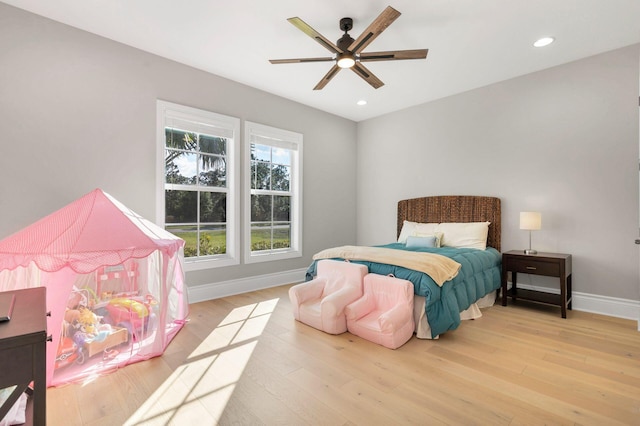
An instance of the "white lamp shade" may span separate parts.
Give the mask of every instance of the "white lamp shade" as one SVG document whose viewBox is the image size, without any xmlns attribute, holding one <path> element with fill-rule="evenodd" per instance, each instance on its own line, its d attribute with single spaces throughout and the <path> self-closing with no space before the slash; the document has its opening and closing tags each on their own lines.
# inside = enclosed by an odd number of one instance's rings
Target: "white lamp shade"
<svg viewBox="0 0 640 426">
<path fill-rule="evenodd" d="M 520 229 L 525 230 L 541 230 L 541 213 L 537 212 L 520 212 Z"/>
</svg>

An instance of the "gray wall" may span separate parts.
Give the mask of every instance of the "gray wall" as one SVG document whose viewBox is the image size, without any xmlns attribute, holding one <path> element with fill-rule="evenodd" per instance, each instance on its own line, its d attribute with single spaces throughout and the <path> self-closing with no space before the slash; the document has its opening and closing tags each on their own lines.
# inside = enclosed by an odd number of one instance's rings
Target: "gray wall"
<svg viewBox="0 0 640 426">
<path fill-rule="evenodd" d="M 352 122 L 117 43 L 43 18 L 0 3 L 0 148 L 0 240 L 96 188 L 101 188 L 141 215 L 153 220 L 155 216 L 156 100 L 161 99 L 302 133 L 304 137 L 304 223 L 303 258 L 187 273 L 188 285 L 198 285 L 308 267 L 313 253 L 330 246 L 355 242 L 355 190 L 356 124 Z"/>
<path fill-rule="evenodd" d="M 5 237 L 99 186 L 145 217 L 155 218 L 155 100 L 162 99 L 294 131 L 304 133 L 304 258 L 187 273 L 188 285 L 200 285 L 307 267 L 312 254 L 327 247 L 345 244 L 385 243 L 395 239 L 396 202 L 403 198 L 440 194 L 476 194 L 500 196 L 503 201 L 503 250 L 520 249 L 527 245 L 527 232 L 518 230 L 518 213 L 525 210 L 537 210 L 543 213 L 543 230 L 533 233 L 534 249 L 573 253 L 575 291 L 638 300 L 638 253 L 633 241 L 638 231 L 638 104 L 639 46 L 632 46 L 356 124 L 237 83 L 74 29 L 0 3 L 0 179 L 0 238 Z M 551 285 L 534 278 L 532 284 Z"/>
<path fill-rule="evenodd" d="M 519 230 L 519 211 L 542 212 L 542 230 L 533 232 L 532 246 L 540 251 L 571 253 L 573 257 L 573 279 L 575 291 L 639 301 L 639 258 L 634 239 L 638 234 L 638 89 L 640 45 L 635 45 L 358 123 L 357 243 L 362 244 L 386 243 L 396 238 L 396 202 L 401 199 L 430 195 L 490 195 L 502 198 L 502 251 L 525 248 L 528 244 L 528 232 Z M 525 284 L 548 286 L 553 283 L 539 277 L 525 276 Z"/>
</svg>

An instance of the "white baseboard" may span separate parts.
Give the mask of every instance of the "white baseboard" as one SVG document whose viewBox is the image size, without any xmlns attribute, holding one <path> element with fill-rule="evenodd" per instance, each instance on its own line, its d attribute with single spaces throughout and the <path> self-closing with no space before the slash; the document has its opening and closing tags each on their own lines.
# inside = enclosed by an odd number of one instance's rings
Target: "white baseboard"
<svg viewBox="0 0 640 426">
<path fill-rule="evenodd" d="M 612 297 L 572 291 L 572 310 L 594 313 L 625 319 L 637 320 L 640 331 L 640 301 Z M 560 290 L 556 288 L 550 288 L 518 283 L 518 288 L 545 292 L 559 294 Z M 512 283 L 508 283 L 509 288 Z"/>
<path fill-rule="evenodd" d="M 196 286 L 188 287 L 188 295 L 190 303 L 194 303 L 258 290 L 288 284 L 303 282 L 305 278 L 306 268 L 304 269 L 293 270 L 276 273 L 238 279 Z"/>
</svg>

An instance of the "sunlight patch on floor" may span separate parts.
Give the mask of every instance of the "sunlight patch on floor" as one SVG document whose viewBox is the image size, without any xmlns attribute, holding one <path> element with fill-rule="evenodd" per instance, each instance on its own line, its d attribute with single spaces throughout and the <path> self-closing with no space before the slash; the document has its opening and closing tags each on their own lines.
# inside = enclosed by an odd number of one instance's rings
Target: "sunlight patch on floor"
<svg viewBox="0 0 640 426">
<path fill-rule="evenodd" d="M 127 420 L 126 425 L 183 425 L 189 422 L 203 424 L 219 420 L 257 344 L 257 339 L 263 332 L 279 300 L 279 298 L 239 307 L 230 312 L 190 355 L 185 363 L 175 370 L 156 392 Z"/>
</svg>

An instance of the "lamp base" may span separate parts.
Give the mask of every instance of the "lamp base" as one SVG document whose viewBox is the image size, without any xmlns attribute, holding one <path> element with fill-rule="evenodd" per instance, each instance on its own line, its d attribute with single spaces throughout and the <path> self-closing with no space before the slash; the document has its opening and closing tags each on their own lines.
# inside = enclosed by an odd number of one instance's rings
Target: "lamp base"
<svg viewBox="0 0 640 426">
<path fill-rule="evenodd" d="M 532 255 L 537 254 L 537 251 L 533 249 L 525 249 L 524 252 L 526 255 Z"/>
</svg>

